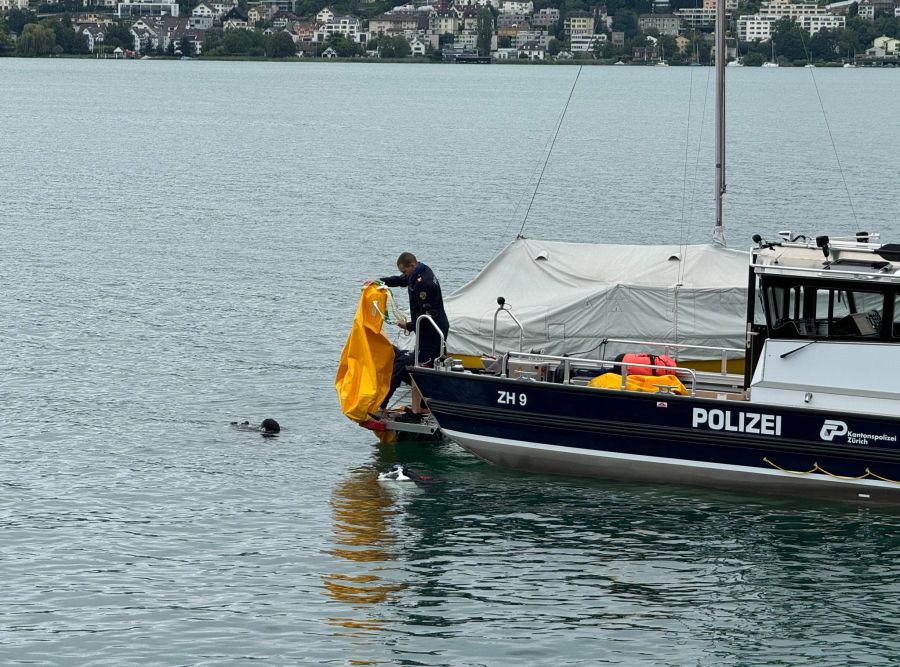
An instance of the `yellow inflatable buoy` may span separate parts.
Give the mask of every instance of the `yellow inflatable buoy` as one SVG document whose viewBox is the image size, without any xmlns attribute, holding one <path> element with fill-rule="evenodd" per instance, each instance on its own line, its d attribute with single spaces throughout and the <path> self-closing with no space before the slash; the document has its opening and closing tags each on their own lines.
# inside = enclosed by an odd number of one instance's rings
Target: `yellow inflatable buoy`
<svg viewBox="0 0 900 667">
<path fill-rule="evenodd" d="M 335 386 L 341 405 L 342 412 L 350 419 L 358 423 L 370 419 L 370 413 L 376 413 L 389 390 L 394 356 L 393 346 L 381 332 L 387 305 L 387 292 L 373 283 L 363 288 L 353 323 L 347 340 L 343 348 L 335 381 Z"/>
</svg>

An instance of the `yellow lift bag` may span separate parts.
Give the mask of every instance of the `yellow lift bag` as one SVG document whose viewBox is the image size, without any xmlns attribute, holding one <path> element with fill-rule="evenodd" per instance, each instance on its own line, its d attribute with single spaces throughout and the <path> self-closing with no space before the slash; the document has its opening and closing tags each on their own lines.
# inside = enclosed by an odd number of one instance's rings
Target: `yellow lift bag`
<svg viewBox="0 0 900 667">
<path fill-rule="evenodd" d="M 341 404 L 342 412 L 350 419 L 358 423 L 370 418 L 370 413 L 376 413 L 389 390 L 394 356 L 392 344 L 381 332 L 387 304 L 387 292 L 373 283 L 363 288 L 353 323 L 347 340 L 343 348 L 335 381 L 335 387 Z"/>
<path fill-rule="evenodd" d="M 675 375 L 665 375 L 656 377 L 652 376 L 627 374 L 624 390 L 629 391 L 636 391 L 656 393 L 663 389 L 677 395 L 685 395 L 689 392 Z M 614 373 L 606 373 L 588 381 L 588 386 L 597 388 L 622 389 L 622 375 Z"/>
</svg>

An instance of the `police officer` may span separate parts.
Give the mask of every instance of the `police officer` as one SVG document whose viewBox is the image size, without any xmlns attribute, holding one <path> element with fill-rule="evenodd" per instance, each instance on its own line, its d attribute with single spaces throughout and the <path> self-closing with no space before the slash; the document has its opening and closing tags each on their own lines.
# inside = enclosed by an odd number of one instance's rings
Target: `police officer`
<svg viewBox="0 0 900 667">
<path fill-rule="evenodd" d="M 408 332 L 415 331 L 417 319 L 424 314 L 429 315 L 446 338 L 449 331 L 449 322 L 443 304 L 442 294 L 439 282 L 431 269 L 409 252 L 404 252 L 398 257 L 397 266 L 401 275 L 381 278 L 382 283 L 390 287 L 408 287 L 411 321 L 399 321 L 398 326 Z M 429 322 L 423 322 L 419 329 L 419 364 L 431 366 L 441 353 L 440 337 Z M 421 408 L 421 402 L 418 393 L 414 387 L 412 411 L 419 414 Z"/>
</svg>

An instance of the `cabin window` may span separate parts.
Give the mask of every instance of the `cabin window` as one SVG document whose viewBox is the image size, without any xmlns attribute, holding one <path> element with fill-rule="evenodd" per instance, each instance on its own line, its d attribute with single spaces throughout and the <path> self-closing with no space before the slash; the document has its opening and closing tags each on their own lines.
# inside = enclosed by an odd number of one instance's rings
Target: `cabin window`
<svg viewBox="0 0 900 667">
<path fill-rule="evenodd" d="M 782 283 L 765 286 L 765 302 L 769 327 L 773 336 L 793 338 L 868 338 L 880 336 L 885 296 L 882 292 L 839 289 L 832 286 Z M 900 337 L 900 325 L 898 325 L 896 335 Z"/>
<path fill-rule="evenodd" d="M 894 300 L 892 334 L 893 338 L 900 338 L 900 293 L 895 295 Z"/>
</svg>

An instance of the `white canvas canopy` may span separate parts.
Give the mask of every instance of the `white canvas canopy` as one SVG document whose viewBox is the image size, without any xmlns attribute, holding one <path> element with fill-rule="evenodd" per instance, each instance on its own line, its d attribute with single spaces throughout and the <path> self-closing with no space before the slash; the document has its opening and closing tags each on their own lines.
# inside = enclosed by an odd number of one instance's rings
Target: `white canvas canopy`
<svg viewBox="0 0 900 667">
<path fill-rule="evenodd" d="M 552 355 L 596 356 L 598 345 L 606 338 L 616 338 L 725 347 L 744 348 L 749 253 L 711 245 L 634 245 L 584 244 L 519 238 L 512 242 L 470 282 L 444 300 L 451 327 L 448 348 L 452 353 L 475 354 L 490 353 L 494 315 L 501 295 L 524 327 L 524 351 L 541 350 Z M 498 316 L 496 350 L 500 352 L 519 349 L 519 329 L 506 312 Z M 682 358 L 705 359 L 718 358 L 713 354 L 681 353 Z M 609 345 L 605 356 L 637 350 Z"/>
</svg>

